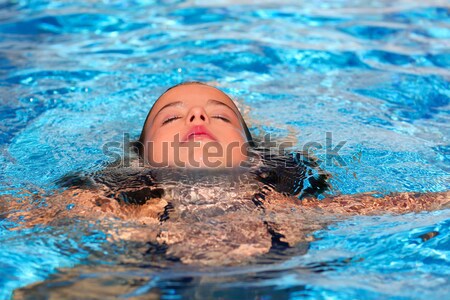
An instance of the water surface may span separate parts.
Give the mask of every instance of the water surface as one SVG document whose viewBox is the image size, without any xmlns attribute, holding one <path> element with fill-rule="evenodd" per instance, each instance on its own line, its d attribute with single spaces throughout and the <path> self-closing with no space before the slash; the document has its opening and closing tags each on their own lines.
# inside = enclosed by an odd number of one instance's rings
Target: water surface
<svg viewBox="0 0 450 300">
<path fill-rule="evenodd" d="M 102 150 L 104 144 L 112 141 L 121 142 L 125 133 L 132 139 L 138 136 L 148 110 L 158 95 L 168 87 L 182 81 L 197 80 L 215 84 L 238 100 L 254 134 L 270 133 L 279 137 L 294 137 L 297 150 L 317 142 L 316 155 L 323 160 L 322 167 L 332 173 L 332 194 L 376 191 L 382 194 L 397 191 L 441 191 L 449 189 L 450 109 L 449 101 L 450 31 L 449 5 L 447 1 L 298 1 L 260 1 L 257 6 L 250 1 L 39 1 L 7 1 L 0 4 L 0 137 L 1 193 L 20 195 L 21 189 L 48 194 L 56 187 L 55 181 L 67 172 L 100 170 L 109 160 Z M 85 298 L 91 294 L 130 297 L 152 295 L 166 299 L 216 296 L 272 299 L 288 298 L 443 299 L 449 296 L 449 210 L 401 216 L 355 217 L 316 233 L 317 241 L 310 244 L 306 256 L 304 244 L 258 265 L 203 270 L 144 259 L 127 244 L 111 244 L 95 224 L 75 224 L 61 228 L 39 227 L 10 232 L 15 223 L 0 219 L 0 298 L 9 299 L 14 289 L 45 280 L 41 285 L 27 288 L 22 295 L 58 297 L 59 290 L 68 289 L 71 296 Z M 344 161 L 326 161 L 327 136 L 329 148 L 345 142 L 339 153 Z M 439 235 L 424 243 L 418 237 L 427 231 L 439 231 Z"/>
</svg>

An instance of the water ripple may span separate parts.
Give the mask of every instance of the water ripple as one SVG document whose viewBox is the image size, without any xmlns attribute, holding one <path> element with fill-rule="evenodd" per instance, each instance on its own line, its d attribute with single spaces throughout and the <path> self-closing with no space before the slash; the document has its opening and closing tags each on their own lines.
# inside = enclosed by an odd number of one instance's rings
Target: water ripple
<svg viewBox="0 0 450 300">
<path fill-rule="evenodd" d="M 412 1 L 406 0 L 364 0 L 286 1 L 261 0 L 257 3 L 248 0 L 144 1 L 69 1 L 36 0 L 32 1 L 3 1 L 0 5 L 0 135 L 1 193 L 33 186 L 52 192 L 56 178 L 72 171 L 91 171 L 109 160 L 101 151 L 105 142 L 122 142 L 124 133 L 137 137 L 148 110 L 158 95 L 171 85 L 188 80 L 200 80 L 216 84 L 238 99 L 255 135 L 271 134 L 291 137 L 300 149 L 310 142 L 326 145 L 328 131 L 334 144 L 345 141 L 341 154 L 347 165 L 325 164 L 321 165 L 333 174 L 333 191 L 340 193 L 410 191 L 437 191 L 449 189 L 450 57 L 450 6 L 447 0 Z M 304 248 L 282 253 L 259 266 L 240 266 L 233 269 L 207 270 L 202 273 L 167 267 L 167 261 L 144 262 L 132 245 L 112 244 L 91 224 L 63 227 L 60 231 L 47 228 L 10 232 L 14 224 L 0 217 L 0 298 L 8 298 L 19 286 L 47 278 L 59 268 L 84 262 L 89 266 L 67 270 L 29 290 L 32 298 L 39 287 L 44 296 L 56 293 L 51 284 L 62 282 L 75 286 L 83 281 L 96 292 L 112 292 L 111 281 L 129 290 L 114 295 L 127 295 L 134 286 L 133 295 L 184 296 L 228 296 L 253 292 L 247 296 L 263 298 L 267 296 L 318 298 L 380 298 L 425 299 L 448 294 L 448 261 L 448 211 L 409 216 L 353 219 L 320 232 L 306 256 Z M 437 230 L 440 234 L 423 244 L 418 236 Z M 111 279 L 108 274 L 120 268 L 124 271 Z M 106 271 L 97 265 L 106 261 L 111 267 Z M 123 256 L 133 259 L 133 263 L 124 263 Z M 318 151 L 316 155 L 324 160 L 325 153 Z"/>
</svg>

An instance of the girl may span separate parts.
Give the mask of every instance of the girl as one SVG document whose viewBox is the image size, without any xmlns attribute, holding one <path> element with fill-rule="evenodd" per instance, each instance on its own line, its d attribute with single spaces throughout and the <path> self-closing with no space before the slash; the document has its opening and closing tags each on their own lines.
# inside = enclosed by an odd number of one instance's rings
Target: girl
<svg viewBox="0 0 450 300">
<path fill-rule="evenodd" d="M 151 248 L 163 249 L 165 257 L 191 264 L 214 265 L 244 262 L 268 252 L 274 247 L 289 247 L 311 239 L 310 233 L 349 215 L 366 214 L 401 213 L 440 209 L 450 206 L 450 192 L 420 194 L 416 193 L 397 193 L 380 199 L 367 194 L 336 196 L 317 201 L 317 196 L 328 189 L 328 174 L 321 170 L 314 161 L 298 153 L 275 155 L 254 141 L 237 107 L 229 97 L 218 89 L 202 83 L 190 82 L 171 87 L 156 101 L 148 115 L 138 142 L 134 144 L 136 151 L 130 166 L 111 166 L 97 173 L 85 175 L 80 174 L 67 176 L 60 180 L 60 186 L 70 188 L 46 198 L 47 207 L 32 207 L 15 203 L 5 209 L 9 218 L 28 226 L 39 224 L 58 225 L 74 219 L 83 219 L 96 222 L 111 234 L 111 239 L 139 241 Z M 34 196 L 34 202 L 40 197 Z"/>
</svg>

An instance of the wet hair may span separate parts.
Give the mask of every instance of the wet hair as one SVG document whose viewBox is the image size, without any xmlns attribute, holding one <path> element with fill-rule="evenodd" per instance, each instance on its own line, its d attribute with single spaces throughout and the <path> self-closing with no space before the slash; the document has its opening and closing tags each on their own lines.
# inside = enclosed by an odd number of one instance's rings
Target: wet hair
<svg viewBox="0 0 450 300">
<path fill-rule="evenodd" d="M 157 99 L 148 113 L 143 126 L 139 140 L 135 144 L 138 150 L 140 155 L 143 153 L 143 148 L 145 136 L 146 125 L 150 115 L 155 105 L 161 97 L 169 91 L 180 86 L 187 85 L 197 84 L 215 88 L 219 90 L 229 98 L 238 112 L 238 116 L 240 123 L 244 130 L 246 137 L 248 143 L 251 148 L 255 147 L 255 143 L 246 123 L 239 110 L 230 97 L 225 93 L 219 89 L 215 87 L 202 82 L 196 81 L 186 81 L 188 82 L 183 82 L 175 85 L 169 88 L 163 93 Z"/>
<path fill-rule="evenodd" d="M 261 141 L 255 142 L 242 116 L 235 105 L 242 126 L 245 132 L 250 148 L 250 155 L 256 154 L 263 164 L 249 171 L 261 182 L 267 187 L 281 193 L 302 198 L 308 196 L 317 196 L 330 189 L 328 181 L 330 174 L 322 170 L 317 162 L 306 154 L 298 152 L 285 153 L 274 155 Z M 113 192 L 110 196 L 122 201 L 129 203 L 140 204 L 153 197 L 158 197 L 164 192 L 160 189 L 150 189 L 149 186 L 155 185 L 154 169 L 137 169 L 120 165 L 120 160 L 110 164 L 103 170 L 87 174 L 80 172 L 69 173 L 59 179 L 56 183 L 59 187 L 66 187 L 93 188 L 99 184 L 104 184 Z M 140 156 L 143 152 L 145 126 L 154 107 L 154 104 L 148 114 L 138 141 L 131 143 L 131 148 Z M 178 84 L 167 89 L 155 102 L 168 91 L 182 85 L 196 84 L 210 86 L 204 83 L 192 81 Z M 265 198 L 264 192 L 254 194 L 260 198 Z"/>
</svg>

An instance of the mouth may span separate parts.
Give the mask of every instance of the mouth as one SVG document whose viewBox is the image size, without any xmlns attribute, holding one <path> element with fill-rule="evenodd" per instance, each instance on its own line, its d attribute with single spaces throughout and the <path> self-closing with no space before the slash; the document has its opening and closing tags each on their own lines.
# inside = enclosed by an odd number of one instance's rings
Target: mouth
<svg viewBox="0 0 450 300">
<path fill-rule="evenodd" d="M 195 127 L 191 128 L 183 139 L 183 142 L 194 141 L 201 141 L 205 140 L 216 141 L 218 140 L 203 126 L 193 126 Z"/>
</svg>

